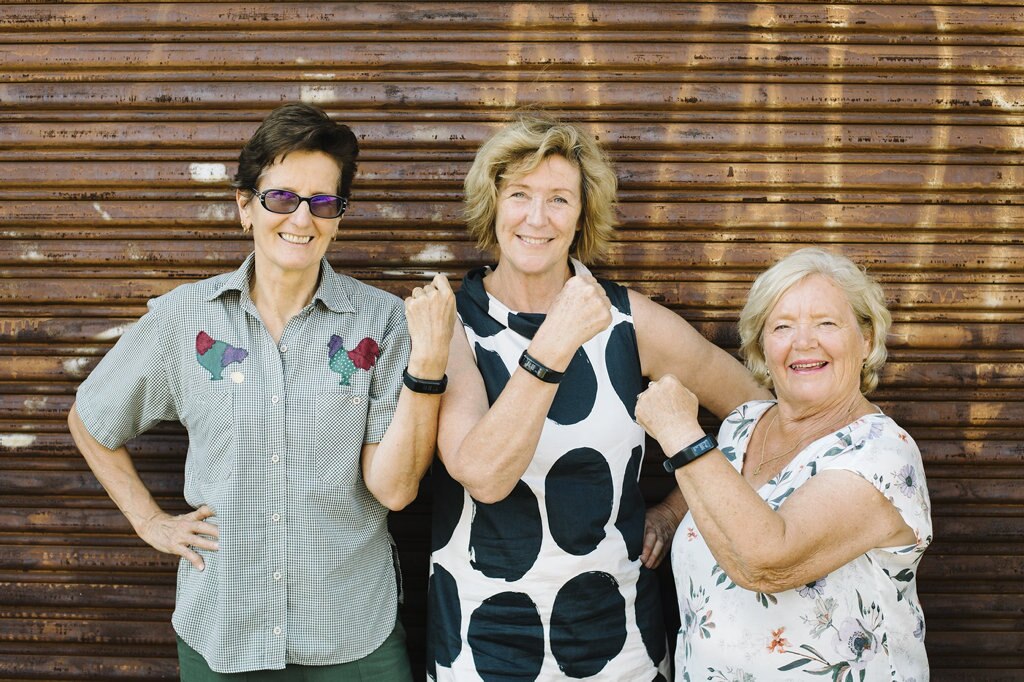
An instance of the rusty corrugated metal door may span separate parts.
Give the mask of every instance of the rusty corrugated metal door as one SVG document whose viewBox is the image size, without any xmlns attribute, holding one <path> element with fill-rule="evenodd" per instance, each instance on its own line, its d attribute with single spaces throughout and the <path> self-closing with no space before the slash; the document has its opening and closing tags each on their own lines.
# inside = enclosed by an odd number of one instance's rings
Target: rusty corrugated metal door
<svg viewBox="0 0 1024 682">
<path fill-rule="evenodd" d="M 1024 677 L 1024 468 L 1024 266 L 1021 147 L 1024 104 L 1024 9 L 971 1 L 962 4 L 582 3 L 31 3 L 0 6 L 0 675 L 5 679 L 173 679 L 176 669 L 170 620 L 174 562 L 142 545 L 90 475 L 67 433 L 64 418 L 76 386 L 153 295 L 235 266 L 251 247 L 239 230 L 227 182 L 240 146 L 272 107 L 293 99 L 317 103 L 354 127 L 363 145 L 361 173 L 331 262 L 343 271 L 402 295 L 434 269 L 456 278 L 480 260 L 458 219 L 461 180 L 476 148 L 512 105 L 556 107 L 583 121 L 611 149 L 621 175 L 621 228 L 605 273 L 673 307 L 723 346 L 735 348 L 734 321 L 752 277 L 797 244 L 830 243 L 866 265 L 885 283 L 895 317 L 891 356 L 876 401 L 915 435 L 926 458 L 934 507 L 936 541 L 922 564 L 921 589 L 929 627 L 927 638 L 935 680 L 1009 680 Z M 411 591 L 407 614 L 414 660 L 422 655 L 428 523 L 423 503 L 394 519 Z M 185 445 L 180 429 L 167 426 L 139 439 L 133 450 L 143 477 L 166 507 L 179 508 Z"/>
</svg>

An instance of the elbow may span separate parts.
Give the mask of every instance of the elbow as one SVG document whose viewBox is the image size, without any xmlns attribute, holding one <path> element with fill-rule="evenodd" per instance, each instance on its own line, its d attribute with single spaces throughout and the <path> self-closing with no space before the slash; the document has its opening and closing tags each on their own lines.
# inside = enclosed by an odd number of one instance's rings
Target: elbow
<svg viewBox="0 0 1024 682">
<path fill-rule="evenodd" d="M 514 488 L 509 488 L 505 486 L 488 485 L 472 486 L 463 484 L 467 491 L 476 502 L 484 504 L 494 504 L 502 501 L 507 498 Z"/>
<path fill-rule="evenodd" d="M 792 589 L 795 585 L 790 585 L 784 574 L 777 571 L 763 569 L 759 570 L 753 570 L 749 569 L 738 571 L 736 576 L 730 576 L 738 586 L 748 591 L 767 594 L 774 594 Z"/>
<path fill-rule="evenodd" d="M 795 576 L 794 566 L 789 562 L 778 561 L 775 557 L 760 555 L 747 557 L 738 561 L 734 567 L 727 572 L 732 580 L 740 587 L 749 591 L 767 594 L 773 594 L 786 591 L 803 584 Z"/>
<path fill-rule="evenodd" d="M 404 487 L 402 489 L 389 491 L 385 492 L 371 491 L 379 502 L 390 511 L 395 512 L 402 511 L 416 499 L 418 495 L 418 487 L 414 488 Z"/>
<path fill-rule="evenodd" d="M 508 497 L 514 489 L 518 479 L 510 483 L 501 479 L 494 473 L 485 471 L 473 472 L 454 472 L 449 468 L 449 474 L 459 483 L 463 486 L 475 502 L 486 504 L 494 504 L 502 501 Z"/>
<path fill-rule="evenodd" d="M 753 551 L 735 552 L 735 546 L 731 560 L 720 564 L 732 581 L 741 588 L 754 592 L 772 594 L 785 591 L 795 586 L 793 582 L 793 566 L 781 556 L 763 546 Z"/>
<path fill-rule="evenodd" d="M 502 477 L 499 472 L 461 465 L 460 458 L 456 457 L 440 458 L 449 475 L 464 488 L 474 501 L 485 504 L 492 504 L 503 501 L 513 490 L 519 479 L 509 482 Z"/>
</svg>

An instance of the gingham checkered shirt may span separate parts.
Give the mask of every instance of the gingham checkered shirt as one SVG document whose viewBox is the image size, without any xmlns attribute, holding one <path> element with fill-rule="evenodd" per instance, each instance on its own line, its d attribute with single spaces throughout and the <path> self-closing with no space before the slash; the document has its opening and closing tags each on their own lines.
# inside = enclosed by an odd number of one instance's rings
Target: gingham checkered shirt
<svg viewBox="0 0 1024 682">
<path fill-rule="evenodd" d="M 336 273 L 324 258 L 314 300 L 289 321 L 277 345 L 263 325 L 248 290 L 255 258 L 251 254 L 237 271 L 180 287 L 150 302 L 149 312 L 128 330 L 77 391 L 77 409 L 90 434 L 112 450 L 163 420 L 179 420 L 188 430 L 189 446 L 185 467 L 185 498 L 191 506 L 210 505 L 217 515 L 209 520 L 220 527 L 220 551 L 198 550 L 206 564 L 202 573 L 184 559 L 179 562 L 173 626 L 184 641 L 201 653 L 216 672 L 234 672 L 283 668 L 285 664 L 328 665 L 359 659 L 376 649 L 394 628 L 398 601 L 397 564 L 386 525 L 387 511 L 365 487 L 359 462 L 362 444 L 380 442 L 394 413 L 409 352 L 409 338 L 399 298 Z M 366 370 L 373 345 L 380 346 L 375 364 Z"/>
</svg>

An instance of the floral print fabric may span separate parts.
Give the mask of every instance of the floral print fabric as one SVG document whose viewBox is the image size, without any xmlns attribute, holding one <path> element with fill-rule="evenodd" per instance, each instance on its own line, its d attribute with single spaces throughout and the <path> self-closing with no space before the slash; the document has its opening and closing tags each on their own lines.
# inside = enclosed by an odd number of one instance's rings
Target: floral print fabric
<svg viewBox="0 0 1024 682">
<path fill-rule="evenodd" d="M 844 682 L 883 680 L 895 682 L 925 682 L 929 675 L 924 643 L 924 621 L 916 590 L 917 566 L 932 537 L 929 500 L 920 453 L 912 438 L 887 416 L 876 412 L 812 443 L 756 492 L 775 510 L 799 487 L 822 470 L 845 470 L 854 472 L 876 487 L 893 504 L 918 539 L 915 545 L 874 549 L 816 581 L 796 589 L 773 594 L 751 592 L 736 585 L 717 563 L 688 512 L 673 542 L 672 560 L 681 617 L 676 653 L 676 681 L 744 682 L 823 679 Z M 754 401 L 741 406 L 727 417 L 719 433 L 720 449 L 740 472 L 754 425 L 774 401 Z"/>
</svg>

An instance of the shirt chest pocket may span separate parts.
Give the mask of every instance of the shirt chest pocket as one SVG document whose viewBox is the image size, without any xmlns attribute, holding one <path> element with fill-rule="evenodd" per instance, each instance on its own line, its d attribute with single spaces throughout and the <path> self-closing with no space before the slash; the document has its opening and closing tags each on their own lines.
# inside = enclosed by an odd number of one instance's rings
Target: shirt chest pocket
<svg viewBox="0 0 1024 682">
<path fill-rule="evenodd" d="M 231 475 L 237 458 L 237 421 L 235 417 L 235 392 L 230 385 L 199 392 L 186 399 L 186 414 L 183 420 L 189 435 L 189 451 L 186 463 L 186 477 L 206 482 L 226 481 Z"/>
<path fill-rule="evenodd" d="M 368 396 L 344 390 L 334 390 L 321 393 L 316 397 L 314 411 L 314 468 L 318 480 L 327 486 L 348 488 L 362 481 L 361 470 L 361 452 L 366 429 L 369 401 Z"/>
</svg>

